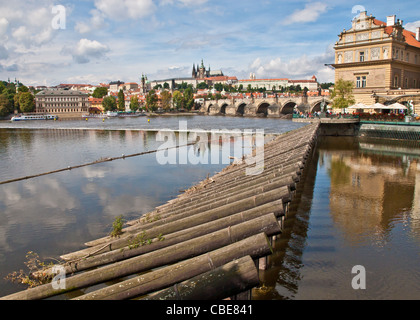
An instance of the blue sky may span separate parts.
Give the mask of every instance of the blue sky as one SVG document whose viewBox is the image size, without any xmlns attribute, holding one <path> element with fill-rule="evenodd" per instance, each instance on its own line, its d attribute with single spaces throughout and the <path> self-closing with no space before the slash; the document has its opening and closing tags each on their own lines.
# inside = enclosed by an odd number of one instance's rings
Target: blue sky
<svg viewBox="0 0 420 320">
<path fill-rule="evenodd" d="M 358 8 L 363 8 L 379 20 L 386 21 L 386 16 L 396 14 L 409 29 L 420 25 L 420 12 L 417 1 L 304 1 L 263 0 L 259 1 L 241 0 L 220 1 L 216 0 L 88 0 L 70 1 L 62 0 L 12 1 L 0 0 L 0 80 L 17 79 L 27 85 L 54 85 L 62 83 L 83 83 L 96 84 L 119 80 L 127 82 L 138 82 L 142 74 L 146 74 L 149 80 L 191 76 L 192 64 L 199 64 L 203 58 L 205 66 L 215 70 L 221 70 L 227 75 L 247 79 L 252 71 L 259 78 L 277 78 L 306 79 L 315 74 L 321 82 L 334 81 L 334 71 L 323 64 L 333 62 L 334 53 L 333 48 L 339 34 L 344 28 L 349 29 Z M 63 6 L 65 21 L 58 19 L 60 13 L 51 11 L 59 5 Z M 52 21 L 61 23 L 62 28 L 53 27 Z"/>
</svg>

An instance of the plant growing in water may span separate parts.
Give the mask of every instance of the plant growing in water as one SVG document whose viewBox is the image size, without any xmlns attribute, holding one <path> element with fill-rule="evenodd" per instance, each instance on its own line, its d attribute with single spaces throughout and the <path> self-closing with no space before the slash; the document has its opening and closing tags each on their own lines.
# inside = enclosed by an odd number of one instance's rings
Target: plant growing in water
<svg viewBox="0 0 420 320">
<path fill-rule="evenodd" d="M 4 279 L 13 282 L 24 284 L 31 288 L 50 282 L 53 276 L 49 273 L 42 271 L 54 264 L 52 262 L 47 264 L 39 259 L 39 255 L 33 251 L 29 251 L 26 256 L 27 261 L 25 263 L 26 267 L 29 269 L 29 273 L 27 274 L 21 269 L 19 272 L 15 271 L 7 275 Z"/>
<path fill-rule="evenodd" d="M 123 233 L 122 230 L 124 224 L 124 220 L 122 215 L 116 217 L 112 225 L 112 230 L 110 234 L 111 237 L 117 237 Z"/>
</svg>

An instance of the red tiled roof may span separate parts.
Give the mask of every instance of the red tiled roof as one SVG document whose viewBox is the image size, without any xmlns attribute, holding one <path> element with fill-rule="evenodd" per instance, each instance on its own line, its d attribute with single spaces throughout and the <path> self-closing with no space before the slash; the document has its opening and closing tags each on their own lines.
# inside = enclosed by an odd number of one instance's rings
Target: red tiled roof
<svg viewBox="0 0 420 320">
<path fill-rule="evenodd" d="M 233 80 L 237 80 L 237 78 L 236 77 L 222 76 L 216 76 L 214 77 L 209 77 L 205 78 L 205 80 L 216 81 L 222 81 Z"/>
<path fill-rule="evenodd" d="M 285 81 L 290 79 L 286 78 L 278 78 L 276 79 L 249 79 L 239 80 L 240 82 L 244 82 L 259 81 L 277 81 L 281 80 Z"/>
<path fill-rule="evenodd" d="M 316 83 L 316 80 L 312 80 L 314 79 L 310 80 L 289 80 L 289 82 L 294 83 Z"/>
<path fill-rule="evenodd" d="M 416 34 L 412 32 L 405 29 L 403 29 L 403 35 L 405 38 L 406 43 L 409 45 L 420 48 L 420 42 L 416 40 Z M 389 35 L 391 35 L 393 30 L 393 27 L 391 26 L 386 26 L 386 23 L 376 19 L 373 20 L 373 21 L 375 25 L 384 26 L 385 26 L 385 30 L 384 31 Z"/>
</svg>

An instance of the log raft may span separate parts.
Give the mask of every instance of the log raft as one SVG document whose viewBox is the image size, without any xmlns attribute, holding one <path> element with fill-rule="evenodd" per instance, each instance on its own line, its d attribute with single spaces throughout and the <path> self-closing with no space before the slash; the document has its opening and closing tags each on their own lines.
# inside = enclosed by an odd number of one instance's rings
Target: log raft
<svg viewBox="0 0 420 320">
<path fill-rule="evenodd" d="M 108 236 L 85 243 L 86 248 L 60 256 L 66 275 L 64 288 L 49 283 L 0 298 L 4 300 L 37 300 L 59 295 L 79 300 L 114 300 L 138 298 L 155 299 L 219 299 L 244 297 L 250 298 L 251 289 L 258 286 L 258 269 L 264 269 L 269 263 L 268 258 L 272 252 L 271 241 L 281 235 L 284 220 L 298 183 L 304 183 L 301 179 L 305 165 L 311 158 L 318 137 L 319 123 L 314 123 L 278 136 L 239 161 L 235 161 L 220 172 L 185 191 L 176 198 L 137 219 L 128 222 L 118 238 Z M 247 169 L 254 168 L 260 164 L 249 162 L 264 151 L 263 171 L 257 175 L 246 175 Z M 53 269 L 46 269 L 43 274 L 52 273 Z"/>
</svg>

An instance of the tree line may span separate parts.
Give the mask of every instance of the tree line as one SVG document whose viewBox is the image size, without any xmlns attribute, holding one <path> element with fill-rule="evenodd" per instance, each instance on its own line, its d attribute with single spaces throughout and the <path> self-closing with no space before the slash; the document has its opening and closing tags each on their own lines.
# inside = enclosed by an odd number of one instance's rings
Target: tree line
<svg viewBox="0 0 420 320">
<path fill-rule="evenodd" d="M 12 113 L 16 111 L 20 113 L 24 113 L 33 112 L 35 109 L 35 100 L 34 95 L 38 92 L 32 91 L 27 87 L 20 83 L 16 84 L 12 82 L 0 81 L 0 117 L 5 117 Z"/>
</svg>

